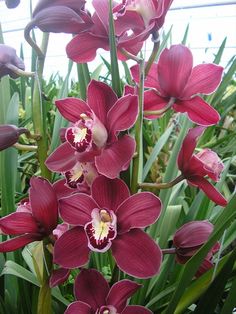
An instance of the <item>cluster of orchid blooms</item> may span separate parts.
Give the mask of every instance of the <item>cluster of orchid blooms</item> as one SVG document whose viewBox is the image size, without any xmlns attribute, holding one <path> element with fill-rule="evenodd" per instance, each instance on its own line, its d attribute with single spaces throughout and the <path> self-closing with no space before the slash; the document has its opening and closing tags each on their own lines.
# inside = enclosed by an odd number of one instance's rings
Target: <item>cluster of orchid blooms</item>
<svg viewBox="0 0 236 314">
<path fill-rule="evenodd" d="M 33 177 L 30 181 L 29 198 L 22 200 L 15 212 L 0 219 L 0 229 L 2 234 L 14 236 L 0 244 L 0 252 L 7 252 L 19 249 L 32 242 L 48 238 L 53 245 L 53 260 L 56 266 L 50 278 L 51 287 L 61 283 L 67 279 L 71 269 L 84 267 L 88 263 L 91 251 L 102 253 L 110 251 L 119 269 L 127 274 L 137 278 L 150 278 L 159 272 L 162 260 L 162 251 L 156 242 L 145 232 L 145 228 L 156 222 L 160 215 L 162 207 L 161 200 L 151 192 L 141 192 L 131 195 L 127 184 L 119 178 L 120 173 L 128 169 L 136 151 L 135 139 L 129 134 L 129 130 L 133 127 L 139 114 L 138 88 L 139 84 L 139 64 L 130 68 L 135 85 L 125 87 L 123 96 L 119 98 L 109 85 L 92 79 L 88 86 L 86 101 L 72 97 L 56 100 L 55 104 L 62 116 L 69 122 L 67 128 L 61 130 L 60 135 L 62 143 L 46 160 L 46 165 L 51 172 L 56 172 L 65 177 L 52 184 L 42 177 Z M 144 119 L 157 119 L 164 115 L 166 111 L 172 109 L 176 112 L 186 113 L 190 120 L 198 125 L 188 131 L 179 153 L 177 163 L 180 173 L 176 183 L 186 179 L 188 184 L 199 188 L 216 204 L 226 207 L 227 201 L 208 180 L 218 181 L 224 166 L 217 154 L 208 148 L 194 154 L 198 139 L 207 127 L 218 123 L 220 116 L 199 94 L 210 94 L 216 89 L 221 80 L 223 68 L 214 64 L 203 64 L 193 67 L 193 59 L 191 51 L 183 45 L 174 45 L 163 50 L 157 63 L 152 63 L 144 81 L 145 88 L 143 109 Z M 27 27 L 28 31 L 34 27 L 39 27 L 42 31 L 72 33 L 77 35 L 68 43 L 66 51 L 69 58 L 78 63 L 88 62 L 94 60 L 98 47 L 109 51 L 109 8 L 107 0 L 92 0 L 95 11 L 92 16 L 85 8 L 85 1 L 40 0 L 35 9 L 32 20 Z M 172 2 L 171 0 L 124 0 L 119 4 L 113 5 L 113 12 L 118 58 L 124 60 L 139 53 L 145 40 L 151 35 L 157 40 L 157 33 L 163 24 L 165 16 Z M 120 313 L 125 314 L 152 313 L 142 306 L 127 306 L 127 301 L 140 287 L 137 283 L 127 280 L 118 281 L 110 288 L 103 276 L 96 270 L 82 268 L 75 282 L 75 301 L 67 308 L 66 313 Z M 207 221 L 194 221 L 186 224 L 176 231 L 173 238 L 174 251 L 177 263 L 185 263 L 207 240 L 213 229 L 213 225 Z M 0 45 L 0 78 L 8 74 L 15 79 L 24 69 L 24 63 L 17 57 L 14 49 L 5 45 Z M 4 149 L 15 144 L 23 132 L 27 134 L 28 130 L 11 125 L 0 125 L 0 150 Z M 217 243 L 206 257 L 197 274 L 197 276 L 211 267 L 213 255 L 219 248 Z M 59 224 L 59 218 L 64 222 Z"/>
</svg>

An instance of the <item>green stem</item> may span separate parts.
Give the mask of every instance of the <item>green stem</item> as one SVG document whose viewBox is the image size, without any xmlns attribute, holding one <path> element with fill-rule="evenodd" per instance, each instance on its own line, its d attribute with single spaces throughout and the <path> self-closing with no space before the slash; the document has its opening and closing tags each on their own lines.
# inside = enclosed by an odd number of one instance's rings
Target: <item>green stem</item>
<svg viewBox="0 0 236 314">
<path fill-rule="evenodd" d="M 44 33 L 43 36 L 41 49 L 43 56 L 38 57 L 37 71 L 36 76 L 36 81 L 34 85 L 33 95 L 32 110 L 34 129 L 35 134 L 40 134 L 41 138 L 37 140 L 38 148 L 38 158 L 40 166 L 42 176 L 50 180 L 51 178 L 51 172 L 46 168 L 45 161 L 47 157 L 48 145 L 48 139 L 46 129 L 46 116 L 45 107 L 43 107 L 41 93 L 42 88 L 43 72 L 46 52 L 47 50 L 49 35 L 48 33 Z"/>
<path fill-rule="evenodd" d="M 131 181 L 131 191 L 132 193 L 136 193 L 138 189 L 138 182 L 141 182 L 142 178 L 143 164 L 143 140 L 142 136 L 143 116 L 143 109 L 144 87 L 144 60 L 141 60 L 139 64 L 140 75 L 139 84 L 138 96 L 139 106 L 139 115 L 135 125 L 135 130 L 136 150 L 138 155 L 137 158 L 134 158 L 133 161 L 132 180 Z"/>
<path fill-rule="evenodd" d="M 162 253 L 165 254 L 176 254 L 176 249 L 174 248 L 170 248 L 168 249 L 162 249 Z"/>
<path fill-rule="evenodd" d="M 24 30 L 24 36 L 26 40 L 29 44 L 35 51 L 39 59 L 44 59 L 45 55 L 43 49 L 40 48 L 35 41 L 31 38 L 30 34 L 31 30 L 35 27 L 33 20 L 26 25 L 26 26 Z"/>
<path fill-rule="evenodd" d="M 172 187 L 178 183 L 185 179 L 186 178 L 182 175 L 179 176 L 175 178 L 175 179 L 168 183 L 141 183 L 140 182 L 139 187 L 143 189 L 144 188 L 149 188 L 164 189 L 168 189 Z"/>
<path fill-rule="evenodd" d="M 151 67 L 155 60 L 159 49 L 160 43 L 160 41 L 159 36 L 157 32 L 154 32 L 152 35 L 152 39 L 153 43 L 154 43 L 152 52 L 146 64 L 145 71 L 145 77 L 147 76 Z"/>
<path fill-rule="evenodd" d="M 23 151 L 37 151 L 38 147 L 36 146 L 28 145 L 24 145 L 19 143 L 15 143 L 13 146 L 17 149 Z"/>
<path fill-rule="evenodd" d="M 142 62 L 142 58 L 139 57 L 134 55 L 123 48 L 120 48 L 119 50 L 123 55 L 129 59 L 131 59 L 138 63 L 141 63 Z"/>
<path fill-rule="evenodd" d="M 144 115 L 161 115 L 165 113 L 166 111 L 172 107 L 176 100 L 176 98 L 172 97 L 169 100 L 169 101 L 165 107 L 163 109 L 159 110 L 146 110 L 144 111 Z"/>
</svg>

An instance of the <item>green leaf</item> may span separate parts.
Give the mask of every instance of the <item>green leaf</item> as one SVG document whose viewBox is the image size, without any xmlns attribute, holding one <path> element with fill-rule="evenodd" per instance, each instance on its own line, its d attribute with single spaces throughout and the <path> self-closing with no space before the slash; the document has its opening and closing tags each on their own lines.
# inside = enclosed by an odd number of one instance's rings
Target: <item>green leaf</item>
<svg viewBox="0 0 236 314">
<path fill-rule="evenodd" d="M 223 308 L 221 310 L 221 314 L 224 314 L 233 313 L 233 310 L 236 305 L 236 297 L 235 299 L 236 291 L 236 276 L 234 279 L 228 295 L 225 301 Z"/>
</svg>

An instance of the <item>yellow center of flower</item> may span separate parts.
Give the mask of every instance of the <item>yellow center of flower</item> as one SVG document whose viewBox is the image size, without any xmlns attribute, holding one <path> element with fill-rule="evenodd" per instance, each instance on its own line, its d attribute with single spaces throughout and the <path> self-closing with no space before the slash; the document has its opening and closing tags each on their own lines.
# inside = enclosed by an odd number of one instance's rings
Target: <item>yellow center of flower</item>
<svg viewBox="0 0 236 314">
<path fill-rule="evenodd" d="M 78 128 L 74 129 L 74 141 L 75 143 L 83 141 L 86 137 L 87 133 L 87 128 Z"/>
</svg>

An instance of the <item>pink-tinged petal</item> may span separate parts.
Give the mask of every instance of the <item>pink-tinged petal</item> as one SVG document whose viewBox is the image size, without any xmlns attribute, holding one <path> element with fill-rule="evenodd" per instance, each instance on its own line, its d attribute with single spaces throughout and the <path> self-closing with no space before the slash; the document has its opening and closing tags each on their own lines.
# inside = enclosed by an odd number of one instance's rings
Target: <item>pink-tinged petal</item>
<svg viewBox="0 0 236 314">
<path fill-rule="evenodd" d="M 70 270 L 64 268 L 54 269 L 50 277 L 49 284 L 51 288 L 63 283 L 67 280 L 70 274 Z"/>
<path fill-rule="evenodd" d="M 53 187 L 57 196 L 58 200 L 64 197 L 66 197 L 79 192 L 79 190 L 73 188 L 69 188 L 66 184 L 66 180 L 64 179 L 63 179 L 56 181 L 53 185 Z"/>
<path fill-rule="evenodd" d="M 115 283 L 111 288 L 109 292 L 106 300 L 106 304 L 113 305 L 120 314 L 122 311 L 125 307 L 129 298 L 141 287 L 141 285 L 137 283 L 130 280 L 122 280 L 120 281 Z"/>
<path fill-rule="evenodd" d="M 198 278 L 199 277 L 209 270 L 214 266 L 212 262 L 207 259 L 204 259 L 204 260 L 200 266 L 196 274 L 194 275 Z"/>
<path fill-rule="evenodd" d="M 87 238 L 84 231 L 83 227 L 74 227 L 68 231 L 63 234 L 55 243 L 54 250 L 54 262 L 60 265 L 61 267 L 70 269 L 80 267 L 84 265 L 88 262 L 89 258 L 89 251 Z"/>
<path fill-rule="evenodd" d="M 205 129 L 204 127 L 200 126 L 190 129 L 189 129 L 189 130 L 183 142 L 179 153 L 177 162 L 178 164 L 178 168 L 183 172 L 189 169 L 189 163 L 196 147 L 198 138 L 201 136 Z"/>
<path fill-rule="evenodd" d="M 214 226 L 209 222 L 205 220 L 206 221 L 193 221 L 185 224 L 180 228 L 177 230 L 173 238 L 173 243 L 175 247 L 184 248 L 192 248 L 200 246 L 206 242 L 213 230 Z"/>
<path fill-rule="evenodd" d="M 66 49 L 67 56 L 72 60 L 78 63 L 84 63 L 92 61 L 96 57 L 96 53 L 98 48 L 103 48 L 103 49 L 108 51 L 109 49 L 109 42 L 108 37 L 100 36 L 88 32 L 84 32 L 84 33 L 79 34 L 76 36 L 67 44 Z"/>
<path fill-rule="evenodd" d="M 173 45 L 169 49 L 165 48 L 161 54 L 159 59 L 158 66 L 158 75 L 160 87 L 164 91 L 170 96 L 178 98 L 182 93 L 183 90 L 187 83 L 192 70 L 193 63 L 193 59 L 191 51 L 186 47 L 182 45 Z"/>
<path fill-rule="evenodd" d="M 69 121 L 74 123 L 81 119 L 81 117 L 80 115 L 86 112 L 90 112 L 90 109 L 86 103 L 82 100 L 77 98 L 71 97 L 69 98 L 68 98 L 57 100 L 56 99 L 55 104 L 57 107 L 62 116 Z"/>
<path fill-rule="evenodd" d="M 91 189 L 91 193 L 93 198 L 101 208 L 105 208 L 112 211 L 116 212 L 118 206 L 126 199 L 130 196 L 129 190 L 125 182 L 120 179 L 114 179 L 112 180 L 107 178 L 103 176 L 98 176 L 93 182 Z"/>
<path fill-rule="evenodd" d="M 94 313 L 89 305 L 83 302 L 78 301 L 74 301 L 76 302 L 71 303 L 67 308 L 64 314 L 92 314 Z"/>
<path fill-rule="evenodd" d="M 118 18 L 114 20 L 115 30 L 115 32 L 117 36 L 121 36 L 124 34 L 130 29 L 136 32 L 141 33 L 145 28 L 143 20 L 141 16 L 138 12 L 132 11 L 126 11 L 125 14 L 121 15 L 122 14 L 118 13 Z M 116 12 L 117 8 L 117 6 L 115 9 Z M 115 13 L 113 9 L 113 13 Z"/>
<path fill-rule="evenodd" d="M 58 147 L 47 159 L 45 163 L 49 170 L 53 171 L 54 172 L 65 172 L 71 170 L 77 162 L 76 157 L 76 152 L 67 141 Z"/>
<path fill-rule="evenodd" d="M 25 246 L 30 243 L 36 241 L 42 240 L 42 236 L 38 234 L 27 234 L 5 241 L 0 243 L 0 252 L 4 253 L 5 252 L 9 252 L 14 251 Z"/>
<path fill-rule="evenodd" d="M 176 102 L 173 106 L 173 109 L 177 112 L 185 113 L 186 112 L 190 120 L 195 123 L 201 125 L 205 126 L 209 126 L 214 125 L 218 123 L 220 119 L 220 116 L 218 112 L 201 98 L 202 97 L 196 96 L 195 97 L 189 100 L 185 100 Z"/>
<path fill-rule="evenodd" d="M 120 98 L 115 104 L 109 111 L 107 117 L 108 124 L 108 128 L 109 132 L 115 135 L 120 131 L 123 131 L 128 129 L 132 127 L 136 121 L 138 114 L 139 109 L 138 106 L 138 98 L 136 95 L 130 96 L 132 95 L 128 95 Z"/>
<path fill-rule="evenodd" d="M 148 74 L 145 79 L 144 84 L 145 88 L 146 87 L 154 88 L 160 91 L 160 87 L 158 79 L 158 67 L 157 63 L 153 63 L 150 69 Z M 130 68 L 130 69 L 132 76 L 136 83 L 139 83 L 139 66 L 137 65 L 135 65 Z"/>
<path fill-rule="evenodd" d="M 162 257 L 162 253 L 159 247 L 146 233 L 139 229 L 133 229 L 127 233 L 117 236 L 117 238 L 113 240 L 113 243 L 111 248 L 113 256 L 114 257 L 119 268 L 126 273 L 132 276 L 139 278 L 149 278 L 153 276 L 158 273 L 161 265 Z"/>
<path fill-rule="evenodd" d="M 127 169 L 127 165 L 131 160 L 135 152 L 136 143 L 134 139 L 128 135 L 124 135 L 124 136 L 114 143 L 109 147 L 103 150 L 100 156 L 95 156 L 95 164 L 98 172 L 103 175 L 111 179 L 113 179 L 117 177 L 121 171 Z"/>
<path fill-rule="evenodd" d="M 90 221 L 91 221 L 91 213 L 93 209 L 98 207 L 98 206 L 93 199 L 89 196 L 81 193 L 82 194 L 76 194 L 60 200 L 59 203 L 60 214 L 63 220 L 69 224 L 83 226 Z"/>
<path fill-rule="evenodd" d="M 50 0 L 52 1 L 44 0 L 40 0 L 37 4 L 33 12 L 33 17 L 42 10 L 48 7 L 57 6 L 66 6 L 72 9 L 76 12 L 79 13 L 85 3 L 85 0 L 67 0 L 65 4 L 65 0 Z"/>
<path fill-rule="evenodd" d="M 144 117 L 147 119 L 151 119 L 151 120 L 159 118 L 165 113 L 165 107 L 166 107 L 168 103 L 168 99 L 160 96 L 158 94 L 155 90 L 149 90 L 144 92 Z M 149 114 L 148 111 L 163 111 L 163 113 L 157 114 Z"/>
<path fill-rule="evenodd" d="M 95 311 L 105 304 L 106 297 L 109 291 L 109 287 L 108 283 L 101 273 L 94 269 L 82 269 L 75 281 L 74 292 L 75 295 L 78 301 L 81 301 L 90 305 L 94 311 Z"/>
<path fill-rule="evenodd" d="M 223 67 L 213 64 L 201 64 L 194 67 L 187 83 L 183 91 L 181 98 L 188 98 L 198 93 L 207 94 L 214 92 L 220 83 L 223 71 Z"/>
<path fill-rule="evenodd" d="M 99 19 L 103 25 L 104 29 L 106 29 L 106 30 L 108 34 L 109 28 L 109 5 L 108 1 L 104 0 L 92 0 L 92 4 Z"/>
<path fill-rule="evenodd" d="M 127 306 L 122 312 L 121 314 L 153 314 L 153 312 L 148 309 L 142 306 L 132 305 L 131 306 Z"/>
<path fill-rule="evenodd" d="M 116 212 L 118 224 L 118 234 L 122 233 L 127 232 L 131 229 L 136 228 L 143 228 L 148 226 L 156 221 L 160 215 L 162 205 L 160 199 L 151 192 L 140 192 L 142 193 L 135 194 L 131 196 L 122 203 L 119 207 Z"/>
<path fill-rule="evenodd" d="M 123 95 L 125 96 L 130 94 L 131 95 L 137 95 L 136 88 L 136 87 L 129 85 L 125 85 L 124 87 L 124 91 Z"/>
<path fill-rule="evenodd" d="M 39 229 L 36 221 L 32 215 L 31 213 L 23 212 L 16 212 L 11 214 L 10 214 L 0 219 L 0 229 L 4 234 L 11 235 L 18 235 L 26 233 L 35 233 L 39 232 Z"/>
<path fill-rule="evenodd" d="M 109 111 L 113 106 L 116 102 L 118 98 L 114 92 L 111 87 L 104 83 L 93 80 L 92 80 L 88 86 L 88 104 L 89 106 L 101 122 L 102 124 L 106 126 L 107 122 L 107 115 Z"/>
<path fill-rule="evenodd" d="M 30 203 L 32 210 L 32 214 L 35 218 L 41 225 L 45 231 L 46 234 L 50 234 L 56 227 L 58 222 L 58 203 L 57 199 L 56 194 L 51 184 L 45 179 L 38 177 L 33 177 L 30 181 L 31 186 L 29 192 Z"/>
<path fill-rule="evenodd" d="M 227 205 L 227 201 L 217 189 L 209 182 L 204 178 L 197 176 L 193 177 L 190 177 L 192 178 L 188 180 L 189 183 L 200 188 L 208 197 L 210 199 L 217 204 L 224 207 L 225 206 Z"/>
</svg>

